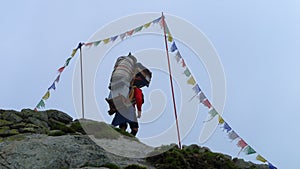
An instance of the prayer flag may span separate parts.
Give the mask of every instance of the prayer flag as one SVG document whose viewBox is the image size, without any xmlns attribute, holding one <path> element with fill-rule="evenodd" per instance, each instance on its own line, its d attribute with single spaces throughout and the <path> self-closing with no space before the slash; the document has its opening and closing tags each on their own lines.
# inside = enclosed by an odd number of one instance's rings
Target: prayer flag
<svg viewBox="0 0 300 169">
<path fill-rule="evenodd" d="M 77 51 L 77 49 L 73 49 L 71 56 L 74 57 Z"/>
<path fill-rule="evenodd" d="M 223 124 L 225 122 L 223 118 L 219 115 L 218 119 L 219 123 L 219 124 Z"/>
<path fill-rule="evenodd" d="M 123 40 L 125 38 L 126 34 L 127 33 L 123 33 L 119 35 L 121 40 Z"/>
<path fill-rule="evenodd" d="M 193 77 L 192 75 L 187 81 L 187 83 L 191 85 L 195 85 L 196 83 L 194 78 Z"/>
<path fill-rule="evenodd" d="M 91 42 L 83 44 L 86 46 L 87 46 L 91 47 L 93 43 Z"/>
<path fill-rule="evenodd" d="M 138 32 L 142 30 L 143 26 L 139 26 L 141 27 L 137 27 L 135 30 L 134 28 L 134 32 Z"/>
<path fill-rule="evenodd" d="M 117 38 L 119 36 L 113 36 L 115 37 L 111 37 L 111 41 L 114 42 Z"/>
<path fill-rule="evenodd" d="M 180 60 L 181 58 L 182 60 L 182 57 L 179 51 L 178 50 L 175 56 L 176 61 L 179 62 Z"/>
<path fill-rule="evenodd" d="M 144 27 L 147 28 L 151 25 L 151 22 L 144 24 Z"/>
<path fill-rule="evenodd" d="M 185 61 L 182 59 L 182 67 L 186 67 Z"/>
<path fill-rule="evenodd" d="M 256 159 L 259 161 L 263 162 L 264 163 L 268 161 L 263 157 L 261 155 L 257 155 Z"/>
<path fill-rule="evenodd" d="M 60 79 L 60 73 L 55 80 L 55 82 L 57 82 L 58 83 Z"/>
<path fill-rule="evenodd" d="M 228 125 L 229 124 L 225 122 L 223 127 L 224 129 L 227 133 L 233 129 Z"/>
<path fill-rule="evenodd" d="M 211 108 L 212 106 L 208 99 L 206 99 L 202 102 L 206 107 Z"/>
<path fill-rule="evenodd" d="M 41 101 L 37 104 L 36 108 L 44 108 L 45 106 L 45 104 L 43 100 L 39 100 Z"/>
<path fill-rule="evenodd" d="M 242 139 L 240 139 L 237 144 L 240 148 L 241 146 L 241 149 L 238 154 L 239 155 L 242 150 L 247 146 L 247 143 Z"/>
<path fill-rule="evenodd" d="M 177 50 L 178 49 L 174 41 L 171 46 L 170 51 L 173 52 Z"/>
<path fill-rule="evenodd" d="M 255 154 L 256 152 L 252 147 L 248 145 L 247 148 L 246 146 L 244 150 L 243 151 L 247 154 L 245 155 Z"/>
<path fill-rule="evenodd" d="M 235 131 L 231 130 L 233 131 L 229 132 L 228 136 L 230 140 L 231 139 L 232 141 L 240 137 L 238 135 Z"/>
<path fill-rule="evenodd" d="M 58 69 L 58 72 L 62 73 L 65 67 L 66 66 L 62 66 L 62 67 Z"/>
<path fill-rule="evenodd" d="M 237 144 L 237 145 L 243 149 L 248 145 L 243 139 L 240 139 Z"/>
<path fill-rule="evenodd" d="M 192 88 L 196 94 L 200 93 L 201 91 L 201 90 L 198 84 L 197 84 Z"/>
<path fill-rule="evenodd" d="M 46 93 L 42 98 L 42 99 L 47 100 L 50 96 L 50 92 L 48 90 Z"/>
<path fill-rule="evenodd" d="M 213 107 L 209 112 L 210 116 L 210 119 L 203 122 L 207 122 L 211 120 L 217 115 L 218 115 L 218 113 Z"/>
<path fill-rule="evenodd" d="M 168 34 L 168 41 L 171 42 L 173 41 L 173 36 L 172 38 L 171 34 Z"/>
<path fill-rule="evenodd" d="M 215 108 L 213 108 L 208 112 L 210 115 L 210 117 L 214 118 L 215 117 L 219 114 L 218 113 Z"/>
<path fill-rule="evenodd" d="M 55 84 L 55 83 L 54 81 L 53 83 L 48 89 L 48 90 L 52 89 L 55 90 L 56 89 Z"/>
<path fill-rule="evenodd" d="M 203 92 L 201 92 L 198 97 L 201 103 L 206 99 L 207 99 Z"/>
<path fill-rule="evenodd" d="M 110 42 L 110 38 L 107 38 L 103 40 L 104 44 L 106 44 Z"/>
<path fill-rule="evenodd" d="M 186 68 L 186 71 L 185 69 L 184 73 L 188 78 L 191 74 L 188 68 Z"/>
<path fill-rule="evenodd" d="M 69 57 L 66 61 L 65 66 L 68 66 L 70 61 L 72 58 L 73 57 Z"/>
<path fill-rule="evenodd" d="M 130 36 L 134 33 L 134 29 L 130 31 L 127 31 L 127 35 Z"/>
<path fill-rule="evenodd" d="M 270 163 L 268 161 L 268 165 L 269 169 L 278 169 Z"/>
<path fill-rule="evenodd" d="M 154 23 L 154 24 L 159 22 L 161 19 L 161 17 L 160 17 L 156 19 L 151 22 Z"/>
<path fill-rule="evenodd" d="M 93 46 L 98 46 L 101 42 L 101 40 L 97 41 L 96 40 L 93 44 L 95 45 Z"/>
</svg>

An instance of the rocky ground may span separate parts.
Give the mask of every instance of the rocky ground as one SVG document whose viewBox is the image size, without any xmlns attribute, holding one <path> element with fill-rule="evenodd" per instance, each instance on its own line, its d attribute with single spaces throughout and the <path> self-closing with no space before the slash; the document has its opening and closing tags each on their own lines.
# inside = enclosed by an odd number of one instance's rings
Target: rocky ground
<svg viewBox="0 0 300 169">
<path fill-rule="evenodd" d="M 201 147 L 197 145 L 184 146 L 182 150 L 177 148 L 176 145 L 163 146 L 156 148 L 150 147 L 142 143 L 128 133 L 116 129 L 102 122 L 98 122 L 90 120 L 74 120 L 67 114 L 57 110 L 49 110 L 36 112 L 29 109 L 25 109 L 21 111 L 7 110 L 0 110 L 0 169 L 44 169 L 89 168 L 109 168 L 116 169 L 123 168 L 127 169 L 156 168 L 167 169 L 171 168 L 204 169 L 212 169 L 216 168 L 225 169 L 267 169 L 267 165 L 259 165 L 236 158 L 232 159 L 230 156 L 212 152 L 207 148 Z"/>
</svg>

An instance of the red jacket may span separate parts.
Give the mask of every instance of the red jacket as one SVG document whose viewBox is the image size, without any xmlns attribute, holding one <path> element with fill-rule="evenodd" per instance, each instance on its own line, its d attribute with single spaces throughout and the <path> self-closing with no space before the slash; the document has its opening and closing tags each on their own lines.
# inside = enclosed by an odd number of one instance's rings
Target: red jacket
<svg viewBox="0 0 300 169">
<path fill-rule="evenodd" d="M 134 96 L 136 101 L 136 105 L 138 110 L 139 111 L 143 110 L 140 108 L 142 108 L 143 100 L 143 94 L 141 89 L 136 87 L 135 89 L 134 87 Z"/>
</svg>

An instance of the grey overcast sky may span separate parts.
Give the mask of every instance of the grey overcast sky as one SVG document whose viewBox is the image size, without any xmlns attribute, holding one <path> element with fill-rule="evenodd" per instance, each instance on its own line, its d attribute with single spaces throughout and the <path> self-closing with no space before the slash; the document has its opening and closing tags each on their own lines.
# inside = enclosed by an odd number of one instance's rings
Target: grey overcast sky
<svg viewBox="0 0 300 169">
<path fill-rule="evenodd" d="M 2 2 L 0 9 L 1 34 L 1 64 L 0 68 L 1 86 L 0 108 L 20 110 L 24 108 L 34 108 L 57 75 L 57 69 L 63 65 L 78 42 L 84 42 L 100 28 L 119 18 L 137 13 L 150 12 L 165 13 L 177 16 L 191 23 L 206 35 L 214 46 L 222 62 L 226 79 L 226 101 L 223 116 L 230 125 L 258 152 L 278 168 L 299 169 L 298 155 L 300 150 L 297 145 L 300 141 L 299 131 L 300 95 L 300 68 L 299 64 L 300 56 L 299 46 L 300 42 L 300 2 L 295 0 L 285 1 L 261 1 L 257 0 L 247 1 L 228 0 L 224 1 L 179 1 L 175 2 L 170 0 L 160 1 L 156 0 L 148 1 L 101 1 L 91 0 L 87 1 L 69 0 L 61 1 L 57 0 L 47 1 L 28 0 L 20 1 L 13 0 Z M 66 112 L 76 119 L 72 96 L 72 79 L 75 66 L 76 57 L 63 73 L 56 89 L 46 103 L 46 109 L 58 109 Z M 203 145 L 208 147 L 215 151 L 236 156 L 239 150 L 236 145 L 228 140 L 225 133 L 218 129 L 208 142 Z M 183 144 L 197 143 L 202 124 L 198 128 L 194 127 Z M 209 81 L 205 82 L 201 81 L 200 86 L 209 86 Z M 253 157 L 240 155 L 246 160 L 252 160 Z M 191 67 L 193 73 L 197 72 L 197 67 Z M 206 117 L 206 112 L 200 115 Z"/>
</svg>

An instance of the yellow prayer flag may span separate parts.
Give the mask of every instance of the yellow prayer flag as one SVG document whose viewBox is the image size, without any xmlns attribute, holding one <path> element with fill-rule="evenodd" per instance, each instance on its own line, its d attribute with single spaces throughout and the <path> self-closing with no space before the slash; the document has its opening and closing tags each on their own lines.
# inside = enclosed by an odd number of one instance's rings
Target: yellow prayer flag
<svg viewBox="0 0 300 169">
<path fill-rule="evenodd" d="M 194 79 L 192 75 L 187 81 L 188 84 L 195 85 L 196 83 L 195 79 Z"/>
<path fill-rule="evenodd" d="M 168 34 L 168 41 L 171 42 L 173 41 L 173 36 L 172 38 L 171 34 Z"/>
<path fill-rule="evenodd" d="M 73 57 L 73 55 L 74 57 L 77 51 L 77 49 L 73 49 L 71 56 Z"/>
<path fill-rule="evenodd" d="M 219 115 L 218 119 L 219 123 L 219 124 L 223 124 L 225 122 L 223 118 Z"/>
<path fill-rule="evenodd" d="M 110 38 L 105 39 L 103 40 L 104 44 L 107 44 L 110 40 Z"/>
<path fill-rule="evenodd" d="M 42 99 L 47 100 L 50 96 L 50 92 L 48 90 L 46 93 L 42 98 Z"/>
<path fill-rule="evenodd" d="M 144 27 L 147 28 L 151 25 L 151 22 L 150 22 L 146 24 L 145 23 Z"/>
<path fill-rule="evenodd" d="M 264 162 L 264 163 L 268 161 L 260 155 L 257 155 L 256 159 L 259 161 Z"/>
</svg>

